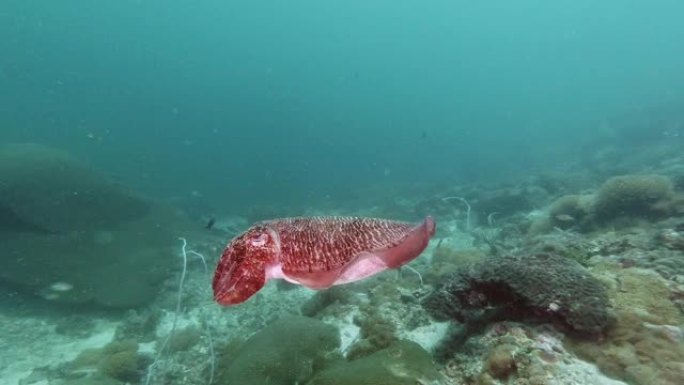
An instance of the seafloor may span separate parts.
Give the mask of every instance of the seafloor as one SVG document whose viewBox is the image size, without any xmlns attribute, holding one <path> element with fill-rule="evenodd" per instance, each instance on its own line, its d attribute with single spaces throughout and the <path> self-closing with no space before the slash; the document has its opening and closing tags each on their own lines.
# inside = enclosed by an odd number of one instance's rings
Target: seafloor
<svg viewBox="0 0 684 385">
<path fill-rule="evenodd" d="M 428 194 L 386 197 L 356 212 L 313 209 L 303 214 L 347 214 L 416 220 L 428 213 L 437 217 L 438 231 L 426 251 L 410 265 L 414 270 L 388 271 L 365 281 L 318 292 L 273 281 L 255 297 L 242 305 L 226 308 L 213 303 L 210 285 L 212 271 L 224 243 L 254 220 L 283 212 L 266 208 L 255 209 L 253 216 L 218 218 L 212 229 L 189 230 L 176 235 L 187 239 L 185 270 L 181 239 L 164 258 L 171 271 L 160 282 L 149 302 L 127 304 L 109 292 L 61 301 L 76 287 L 66 278 L 39 290 L 22 288 L 5 279 L 7 293 L 0 304 L 0 384 L 40 385 L 135 384 L 309 385 L 492 384 L 539 385 L 599 384 L 684 385 L 684 158 L 671 154 L 667 159 L 639 167 L 623 164 L 625 172 L 610 171 L 549 173 L 506 184 L 477 184 L 433 190 Z M 110 244 L 117 235 L 97 233 L 97 244 Z M 126 292 L 127 280 L 125 273 L 110 290 Z M 133 270 L 150 268 L 131 264 Z"/>
</svg>

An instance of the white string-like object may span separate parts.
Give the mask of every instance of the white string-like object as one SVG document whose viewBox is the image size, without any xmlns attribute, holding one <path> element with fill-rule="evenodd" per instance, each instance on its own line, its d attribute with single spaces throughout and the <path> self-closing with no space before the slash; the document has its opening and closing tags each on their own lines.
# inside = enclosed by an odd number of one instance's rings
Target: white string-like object
<svg viewBox="0 0 684 385">
<path fill-rule="evenodd" d="M 469 231 L 470 229 L 470 219 L 471 207 L 470 205 L 464 198 L 455 196 L 451 196 L 449 197 L 445 197 L 441 199 L 444 201 L 454 200 L 453 199 L 459 200 L 463 203 L 464 203 L 467 209 L 466 218 L 466 230 Z"/>
<path fill-rule="evenodd" d="M 408 265 L 404 265 L 402 266 L 413 272 L 418 276 L 420 283 L 421 288 L 424 285 L 422 275 L 417 270 L 412 267 Z"/>
<path fill-rule="evenodd" d="M 205 274 L 208 274 L 208 268 L 205 257 L 200 253 L 190 250 L 186 250 L 187 246 L 187 240 L 182 237 L 179 238 L 182 242 L 181 254 L 183 262 L 181 275 L 179 281 L 176 306 L 172 323 L 171 329 L 158 350 L 152 363 L 148 368 L 145 385 L 149 385 L 153 376 L 153 370 L 157 365 L 162 354 L 166 348 L 176 328 L 182 305 L 182 297 L 184 284 L 187 272 L 187 254 L 189 253 L 200 258 L 204 266 Z M 212 336 L 209 327 L 206 328 L 209 342 L 210 352 L 211 357 L 210 364 L 210 378 L 208 384 L 213 383 L 215 368 L 215 355 Z"/>
<path fill-rule="evenodd" d="M 207 324 L 206 330 L 207 336 L 209 343 L 210 354 L 211 358 L 210 363 L 210 376 L 208 384 L 212 384 L 213 382 L 215 370 L 215 354 L 213 340 L 211 330 Z M 187 252 L 200 258 L 204 267 L 205 273 L 207 276 L 209 273 L 208 266 L 205 257 L 200 253 L 191 250 Z"/>
</svg>

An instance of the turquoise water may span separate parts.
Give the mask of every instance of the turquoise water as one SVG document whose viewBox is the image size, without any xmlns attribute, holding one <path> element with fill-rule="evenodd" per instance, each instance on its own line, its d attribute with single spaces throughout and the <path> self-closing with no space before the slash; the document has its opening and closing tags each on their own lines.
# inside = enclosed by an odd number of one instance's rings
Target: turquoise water
<svg viewBox="0 0 684 385">
<path fill-rule="evenodd" d="M 0 99 L 4 140 L 41 142 L 66 147 L 145 190 L 164 197 L 198 189 L 217 207 L 233 209 L 244 201 L 307 203 L 328 196 L 344 201 L 346 191 L 372 183 L 399 185 L 495 178 L 524 173 L 531 169 L 560 167 L 578 158 L 578 147 L 618 135 L 610 130 L 612 120 L 630 112 L 655 109 L 681 101 L 684 30 L 680 24 L 681 4 L 676 1 L 580 2 L 510 1 L 479 2 L 437 1 L 422 5 L 412 1 L 334 2 L 212 1 L 190 2 L 167 1 L 65 2 L 7 0 L 0 9 L 2 62 Z"/>
<path fill-rule="evenodd" d="M 265 328 L 275 320 L 300 311 L 342 331 L 341 361 L 384 350 L 394 339 L 418 342 L 435 368 L 406 368 L 424 383 L 513 383 L 534 377 L 528 361 L 515 363 L 511 373 L 491 368 L 487 357 L 507 356 L 490 341 L 513 335 L 515 351 L 541 351 L 539 340 L 566 341 L 561 355 L 543 365 L 554 384 L 589 383 L 554 364 L 579 358 L 612 379 L 632 384 L 677 384 L 684 372 L 680 358 L 662 352 L 682 350 L 684 263 L 684 157 L 684 3 L 675 0 L 637 1 L 356 1 L 3 0 L 0 4 L 0 175 L 1 303 L 8 331 L 1 339 L 0 384 L 168 383 L 177 384 L 214 383 L 275 384 L 229 368 L 242 336 L 289 333 Z M 210 275 L 226 243 L 257 220 L 296 215 L 348 215 L 418 221 L 430 214 L 437 220 L 437 234 L 413 266 L 423 275 L 421 287 L 412 272 L 384 273 L 318 301 L 335 303 L 317 310 L 311 290 L 267 287 L 268 291 L 239 309 L 222 307 L 212 301 Z M 592 350 L 578 342 L 567 343 L 564 329 L 538 331 L 538 322 L 509 318 L 471 338 L 484 347 L 440 353 L 432 344 L 444 330 L 419 303 L 453 267 L 496 255 L 554 252 L 575 260 L 606 285 L 617 326 L 609 330 L 632 331 L 650 348 L 616 363 L 609 360 L 612 345 Z M 125 340 L 134 344 L 111 349 L 141 349 L 122 375 L 105 356 L 64 369 L 79 351 Z M 37 361 L 14 362 L 36 333 L 48 333 L 55 348 Z M 309 365 L 281 383 L 326 384 L 341 376 Z M 183 329 L 189 347 L 167 349 L 164 338 Z M 189 249 L 207 258 L 208 273 L 192 252 L 184 270 L 180 237 L 187 239 Z M 614 282 L 649 282 L 634 285 L 634 297 L 625 298 Z M 176 308 L 179 278 L 187 271 L 183 308 Z M 319 353 L 301 345 L 302 362 Z M 387 304 L 384 319 L 367 309 Z M 284 323 L 294 331 L 310 320 Z M 377 348 L 350 347 L 362 339 Z M 384 385 L 371 374 L 366 375 L 369 385 Z M 322 326 L 320 338 L 328 341 L 331 332 Z M 523 340 L 517 327 L 536 337 Z M 395 354 L 389 349 L 372 366 Z M 626 316 L 627 304 L 641 311 Z M 393 325 L 375 331 L 368 324 Z"/>
</svg>

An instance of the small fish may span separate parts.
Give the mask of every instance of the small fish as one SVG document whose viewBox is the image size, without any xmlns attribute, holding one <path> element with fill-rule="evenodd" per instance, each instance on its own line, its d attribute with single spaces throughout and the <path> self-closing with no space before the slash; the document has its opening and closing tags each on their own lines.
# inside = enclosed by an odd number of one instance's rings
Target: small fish
<svg viewBox="0 0 684 385">
<path fill-rule="evenodd" d="M 430 217 L 417 224 L 382 219 L 351 217 L 300 217 L 265 221 L 255 225 L 233 239 L 224 250 L 217 266 L 212 285 L 215 300 L 222 305 L 235 305 L 245 301 L 255 294 L 271 279 L 281 279 L 313 289 L 323 289 L 364 279 L 388 269 L 396 269 L 416 258 L 426 247 L 435 230 L 435 221 Z"/>
<path fill-rule="evenodd" d="M 55 292 L 65 292 L 69 291 L 73 289 L 73 285 L 67 282 L 59 281 L 61 282 L 56 282 L 51 285 L 50 286 L 50 290 L 54 291 Z"/>
<path fill-rule="evenodd" d="M 576 219 L 572 216 L 567 214 L 559 214 L 555 216 L 555 219 L 559 221 L 560 222 L 566 222 L 564 223 L 574 222 L 575 220 Z"/>
<path fill-rule="evenodd" d="M 214 217 L 210 217 L 208 221 L 204 227 L 205 229 L 209 229 L 209 230 L 213 228 L 215 224 L 216 221 Z"/>
</svg>

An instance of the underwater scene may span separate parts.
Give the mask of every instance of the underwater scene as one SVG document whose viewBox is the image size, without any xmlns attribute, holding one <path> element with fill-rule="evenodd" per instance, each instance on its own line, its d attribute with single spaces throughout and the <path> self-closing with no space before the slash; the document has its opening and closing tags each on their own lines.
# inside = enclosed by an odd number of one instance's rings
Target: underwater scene
<svg viewBox="0 0 684 385">
<path fill-rule="evenodd" d="M 1 0 L 0 11 L 0 385 L 684 385 L 684 3 L 680 0 L 637 1 L 459 0 L 291 0 Z"/>
</svg>

